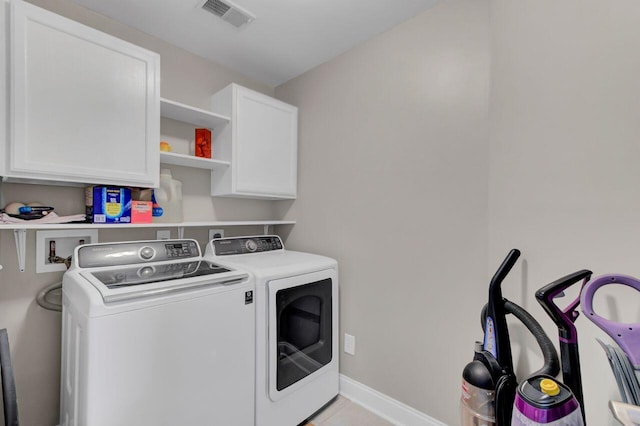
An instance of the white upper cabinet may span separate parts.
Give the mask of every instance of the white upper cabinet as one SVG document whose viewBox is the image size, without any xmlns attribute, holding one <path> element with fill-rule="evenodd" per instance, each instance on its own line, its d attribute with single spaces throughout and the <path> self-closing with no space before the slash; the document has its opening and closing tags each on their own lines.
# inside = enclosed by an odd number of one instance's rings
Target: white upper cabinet
<svg viewBox="0 0 640 426">
<path fill-rule="evenodd" d="M 10 2 L 9 23 L 9 59 L 7 67 L 9 78 L 8 134 L 3 165 L 5 177 L 48 181 L 143 186 L 157 186 L 159 178 L 160 58 L 157 54 L 22 1 L 14 0 Z"/>
<path fill-rule="evenodd" d="M 227 170 L 213 171 L 211 187 L 213 196 L 223 196 L 274 199 L 295 199 L 297 191 L 297 108 L 265 95 L 231 83 L 231 85 L 212 96 L 212 111 L 229 116 L 232 120 L 213 141 L 213 152 L 215 157 L 230 162 L 231 166 Z"/>
</svg>

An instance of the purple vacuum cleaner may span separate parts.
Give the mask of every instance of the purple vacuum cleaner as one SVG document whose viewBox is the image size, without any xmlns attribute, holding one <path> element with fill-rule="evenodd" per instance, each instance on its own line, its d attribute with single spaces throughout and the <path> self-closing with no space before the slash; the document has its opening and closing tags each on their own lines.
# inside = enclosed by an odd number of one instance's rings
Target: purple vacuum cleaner
<svg viewBox="0 0 640 426">
<path fill-rule="evenodd" d="M 511 426 L 520 426 L 548 425 L 561 426 L 585 426 L 585 420 L 577 332 L 574 324 L 579 314 L 577 308 L 580 303 L 580 296 L 576 297 L 566 308 L 562 309 L 553 300 L 564 295 L 564 291 L 576 283 L 582 283 L 581 289 L 586 285 L 592 275 L 592 271 L 582 270 L 554 281 L 536 292 L 536 299 L 555 323 L 558 329 L 562 371 L 564 384 L 547 375 L 536 374 L 528 378 L 518 386 L 515 398 Z"/>
<path fill-rule="evenodd" d="M 584 423 L 586 424 L 578 344 L 578 337 L 576 328 L 574 324 L 579 315 L 577 308 L 580 303 L 580 295 L 591 277 L 592 272 L 588 270 L 581 270 L 561 278 L 538 290 L 535 295 L 537 300 L 554 322 L 558 329 L 563 382 L 573 394 L 580 407 Z M 553 300 L 564 295 L 565 290 L 577 283 L 581 283 L 580 293 L 576 298 L 562 310 Z"/>
<path fill-rule="evenodd" d="M 551 377 L 538 375 L 529 378 L 522 382 L 518 387 L 514 405 L 511 426 L 564 426 L 583 426 L 584 422 L 579 404 L 569 388 Z"/>
<path fill-rule="evenodd" d="M 574 323 L 578 316 L 579 296 L 563 310 L 553 301 L 572 285 L 579 283 L 584 287 L 591 276 L 591 271 L 582 270 L 566 276 L 547 285 L 536 292 L 536 298 L 558 327 L 564 384 L 554 379 L 560 370 L 555 348 L 535 319 L 523 309 L 502 297 L 500 285 L 521 253 L 514 249 L 508 255 L 492 279 L 489 289 L 489 302 L 482 312 L 484 342 L 478 342 L 473 361 L 466 366 L 463 372 L 461 408 L 461 426 L 488 426 L 585 426 L 577 333 Z M 506 319 L 508 312 L 517 317 L 534 336 L 542 352 L 544 360 L 543 367 L 518 384 L 514 372 Z"/>
</svg>

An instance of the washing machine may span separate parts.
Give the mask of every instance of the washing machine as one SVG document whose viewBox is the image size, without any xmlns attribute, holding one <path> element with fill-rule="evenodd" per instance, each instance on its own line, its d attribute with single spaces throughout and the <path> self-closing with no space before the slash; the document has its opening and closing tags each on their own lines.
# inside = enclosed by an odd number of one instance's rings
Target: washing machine
<svg viewBox="0 0 640 426">
<path fill-rule="evenodd" d="M 72 268 L 63 277 L 63 312 L 61 397 L 60 426 L 130 426 L 221 425 L 254 426 L 254 375 L 255 329 L 254 284 L 249 274 L 205 260 L 196 241 L 188 240 L 145 241 L 83 245 L 75 249 Z"/>
<path fill-rule="evenodd" d="M 306 253 L 286 250 L 279 236 L 244 237 L 215 239 L 206 244 L 205 258 L 224 267 L 247 271 L 255 280 L 256 334 L 256 345 L 255 420 L 256 426 L 294 426 L 304 421 L 339 393 L 338 351 L 338 266 L 336 261 L 327 257 Z"/>
</svg>

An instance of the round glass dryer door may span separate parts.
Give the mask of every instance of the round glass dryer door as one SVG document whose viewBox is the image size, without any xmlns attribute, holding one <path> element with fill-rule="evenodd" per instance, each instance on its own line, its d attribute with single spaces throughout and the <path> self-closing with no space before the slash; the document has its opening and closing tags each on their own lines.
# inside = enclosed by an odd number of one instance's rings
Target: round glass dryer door
<svg viewBox="0 0 640 426">
<path fill-rule="evenodd" d="M 334 354 L 333 342 L 334 318 L 333 294 L 335 281 L 326 271 L 302 276 L 273 281 L 269 283 L 269 348 L 270 394 L 280 394 L 287 391 L 296 384 L 320 370 L 331 362 Z"/>
</svg>

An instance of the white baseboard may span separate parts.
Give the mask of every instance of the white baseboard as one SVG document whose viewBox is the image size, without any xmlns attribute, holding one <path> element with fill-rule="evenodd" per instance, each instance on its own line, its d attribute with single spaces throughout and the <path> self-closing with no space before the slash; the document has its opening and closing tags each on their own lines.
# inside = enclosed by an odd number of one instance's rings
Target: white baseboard
<svg viewBox="0 0 640 426">
<path fill-rule="evenodd" d="M 407 426 L 447 426 L 447 425 L 415 409 L 369 387 L 350 378 L 341 374 L 340 377 L 340 394 L 379 416 L 396 425 Z"/>
</svg>

